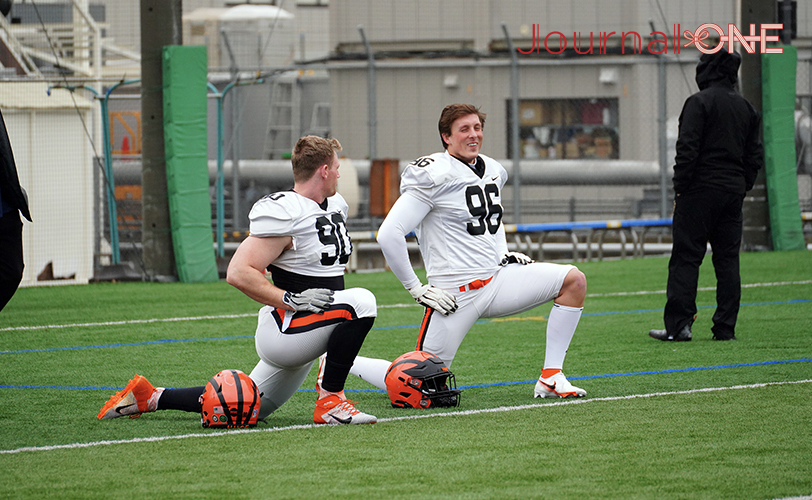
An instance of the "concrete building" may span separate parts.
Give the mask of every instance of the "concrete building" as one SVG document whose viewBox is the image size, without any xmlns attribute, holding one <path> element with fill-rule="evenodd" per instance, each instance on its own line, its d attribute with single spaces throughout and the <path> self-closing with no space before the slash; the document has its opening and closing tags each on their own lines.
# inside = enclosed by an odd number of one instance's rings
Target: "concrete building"
<svg viewBox="0 0 812 500">
<path fill-rule="evenodd" d="M 331 58 L 329 68 L 333 130 L 353 157 L 395 158 L 406 161 L 442 149 L 436 125 L 442 106 L 455 102 L 472 103 L 488 114 L 482 152 L 498 159 L 511 158 L 511 55 L 505 29 L 516 47 L 519 109 L 519 148 L 523 171 L 541 175 L 553 166 L 570 174 L 563 179 L 545 181 L 546 188 L 522 185 L 522 212 L 532 218 L 535 208 L 524 201 L 560 206 L 559 215 L 545 215 L 544 220 L 572 219 L 574 214 L 565 208 L 567 200 L 605 200 L 574 216 L 580 220 L 605 216 L 655 216 L 671 206 L 660 199 L 661 183 L 649 175 L 652 163 L 670 183 L 679 114 L 685 99 L 698 90 L 694 81 L 695 65 L 701 53 L 693 46 L 687 47 L 686 30 L 691 34 L 704 23 L 715 23 L 727 34 L 730 23 L 740 27 L 739 2 L 654 2 L 641 0 L 560 2 L 548 0 L 467 0 L 402 2 L 393 0 L 347 0 L 330 5 Z M 798 2 L 796 44 L 801 59 L 809 59 L 812 34 L 812 8 Z M 633 183 L 616 176 L 594 176 L 595 169 L 615 170 L 620 164 L 638 166 L 640 182 Z M 370 65 L 361 30 L 374 56 L 374 100 L 370 99 Z M 810 94 L 810 84 L 799 77 L 799 94 Z M 661 156 L 661 136 L 666 138 L 666 152 Z M 660 114 L 661 90 L 664 103 L 664 124 Z M 510 200 L 514 194 L 506 188 L 504 195 Z"/>
<path fill-rule="evenodd" d="M 683 47 L 674 55 L 674 29 L 693 31 L 703 23 L 715 23 L 727 30 L 728 23 L 737 23 L 736 2 L 653 2 L 640 0 L 560 2 L 544 0 L 475 0 L 399 2 L 394 0 L 345 0 L 330 7 L 330 34 L 334 56 L 330 64 L 333 121 L 339 126 L 349 149 L 368 151 L 367 65 L 358 26 L 363 26 L 372 51 L 376 54 L 378 157 L 407 158 L 436 149 L 440 144 L 434 127 L 442 105 L 453 102 L 472 102 L 488 114 L 486 152 L 499 159 L 509 157 L 508 119 L 510 91 L 510 59 L 502 26 L 503 22 L 517 47 L 533 53 L 519 56 L 519 98 L 525 106 L 519 113 L 528 128 L 546 123 L 568 126 L 600 123 L 617 136 L 617 151 L 610 151 L 608 157 L 631 160 L 658 160 L 657 129 L 658 58 L 648 48 L 652 39 L 650 21 L 667 36 L 667 90 L 668 118 L 675 120 L 686 97 L 698 90 L 693 79 L 698 50 Z M 808 54 L 812 28 L 812 8 L 798 3 L 798 42 L 802 58 Z M 534 48 L 555 31 L 563 35 L 566 49 L 559 55 Z M 551 52 L 558 52 L 562 37 L 554 34 L 547 41 Z M 532 108 L 559 104 L 561 108 L 547 108 L 547 116 L 533 116 Z M 606 156 L 607 151 L 567 155 L 563 147 L 564 157 Z M 641 55 L 634 55 L 634 34 L 640 34 Z M 522 128 L 524 140 L 533 132 Z M 686 43 L 679 32 L 679 45 Z M 650 46 L 661 51 L 663 44 Z"/>
</svg>

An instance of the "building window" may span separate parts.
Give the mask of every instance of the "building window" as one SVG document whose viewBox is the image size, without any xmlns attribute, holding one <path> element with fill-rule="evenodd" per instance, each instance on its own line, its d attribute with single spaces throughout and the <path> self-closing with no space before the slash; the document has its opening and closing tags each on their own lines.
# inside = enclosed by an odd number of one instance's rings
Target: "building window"
<svg viewBox="0 0 812 500">
<path fill-rule="evenodd" d="M 527 99 L 519 101 L 520 132 L 520 156 L 527 159 L 619 159 L 618 120 L 618 100 L 614 99 L 586 99 Z M 510 125 L 508 121 L 508 151 L 510 151 Z M 510 107 L 508 102 L 508 120 L 510 120 Z"/>
</svg>

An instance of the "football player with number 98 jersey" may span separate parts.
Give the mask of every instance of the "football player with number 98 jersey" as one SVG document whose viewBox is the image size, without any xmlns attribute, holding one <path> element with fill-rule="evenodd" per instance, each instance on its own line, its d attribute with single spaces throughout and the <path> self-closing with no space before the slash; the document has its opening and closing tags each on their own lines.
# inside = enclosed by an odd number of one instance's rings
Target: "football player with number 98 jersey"
<svg viewBox="0 0 812 500">
<path fill-rule="evenodd" d="M 315 360 L 322 358 L 316 387 L 318 393 L 313 419 L 316 424 L 361 424 L 376 423 L 376 417 L 359 411 L 346 397 L 343 390 L 347 375 L 377 314 L 376 298 L 370 291 L 360 288 L 345 289 L 343 275 L 353 246 L 346 228 L 347 203 L 336 191 L 340 165 L 336 154 L 341 148 L 338 141 L 308 135 L 297 142 L 292 155 L 294 190 L 270 194 L 256 203 L 249 214 L 251 234 L 240 244 L 228 265 L 227 282 L 264 306 L 259 310 L 255 344 L 260 360 L 250 375 L 260 395 L 258 418 L 263 419 L 282 405 L 299 389 Z M 133 416 L 157 410 L 203 411 L 204 386 L 178 389 L 155 387 L 138 374 L 124 389 L 111 397 L 99 413 L 99 419 Z"/>
<path fill-rule="evenodd" d="M 485 117 L 476 107 L 465 104 L 447 105 L 441 114 L 438 128 L 445 151 L 419 158 L 410 164 L 402 174 L 401 195 L 380 227 L 377 238 L 389 266 L 417 302 L 427 307 L 418 333 L 417 350 L 434 353 L 450 368 L 461 342 L 471 327 L 481 318 L 501 317 L 520 313 L 552 300 L 554 304 L 547 323 L 546 348 L 542 372 L 534 391 L 534 397 L 583 397 L 587 392 L 570 384 L 562 372 L 563 362 L 582 312 L 586 291 L 586 277 L 574 266 L 535 262 L 524 254 L 508 251 L 502 216 L 501 193 L 507 181 L 507 172 L 498 162 L 480 153 Z M 357 357 L 351 372 L 381 388 L 385 388 L 384 377 L 388 361 Z M 416 234 L 429 284 L 421 284 L 411 265 L 405 239 L 412 230 Z"/>
<path fill-rule="evenodd" d="M 257 237 L 292 236 L 292 246 L 290 250 L 282 253 L 271 265 L 272 272 L 277 268 L 288 273 L 295 273 L 312 277 L 338 277 L 343 279 L 346 264 L 352 251 L 352 245 L 346 226 L 347 203 L 341 195 L 337 193 L 320 204 L 293 191 L 271 194 L 257 201 L 249 214 L 251 235 Z"/>
<path fill-rule="evenodd" d="M 250 236 L 241 245 L 229 265 L 229 282 L 251 297 L 266 305 L 260 310 L 256 338 L 256 349 L 261 359 L 250 375 L 262 393 L 261 416 L 268 414 L 280 406 L 299 388 L 315 360 L 325 354 L 317 387 L 319 393 L 313 422 L 320 424 L 375 423 L 375 417 L 358 411 L 344 395 L 343 388 L 350 367 L 374 321 L 377 312 L 375 297 L 370 291 L 360 288 L 344 289 L 345 266 L 352 251 L 352 244 L 346 227 L 347 203 L 337 191 L 339 162 L 334 150 L 340 150 L 339 143 L 310 135 L 299 140 L 293 152 L 294 190 L 270 194 L 257 202 L 250 212 Z M 270 273 L 271 282 L 260 275 L 266 270 Z"/>
</svg>

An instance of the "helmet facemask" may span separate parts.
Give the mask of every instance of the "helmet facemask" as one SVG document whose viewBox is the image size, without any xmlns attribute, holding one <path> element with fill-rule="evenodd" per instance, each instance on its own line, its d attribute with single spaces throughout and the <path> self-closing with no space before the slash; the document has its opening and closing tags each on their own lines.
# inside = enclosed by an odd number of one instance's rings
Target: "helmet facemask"
<svg viewBox="0 0 812 500">
<path fill-rule="evenodd" d="M 387 390 L 393 407 L 413 408 L 455 407 L 459 405 L 461 391 L 457 389 L 454 375 L 436 355 L 422 351 L 415 351 L 403 355 L 394 361 L 387 372 L 386 380 Z"/>
</svg>

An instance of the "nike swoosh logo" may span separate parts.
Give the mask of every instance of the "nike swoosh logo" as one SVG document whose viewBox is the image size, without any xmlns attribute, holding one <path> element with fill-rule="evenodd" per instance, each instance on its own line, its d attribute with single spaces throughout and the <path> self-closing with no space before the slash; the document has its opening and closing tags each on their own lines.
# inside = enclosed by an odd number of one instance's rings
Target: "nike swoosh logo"
<svg viewBox="0 0 812 500">
<path fill-rule="evenodd" d="M 352 417 L 348 417 L 347 419 L 342 419 L 333 415 L 326 415 L 330 418 L 339 423 L 344 424 L 350 424 L 352 421 Z"/>
<path fill-rule="evenodd" d="M 548 384 L 542 381 L 540 381 L 542 385 L 543 385 L 549 389 L 550 390 L 555 392 L 556 383 L 554 383 L 551 385 Z"/>
<path fill-rule="evenodd" d="M 125 406 L 115 408 L 115 412 L 120 415 L 127 415 L 121 411 L 129 408 L 135 406 L 137 411 L 137 403 L 136 403 Z"/>
<path fill-rule="evenodd" d="M 492 181 L 493 179 L 494 181 L 498 179 L 499 178 L 497 175 L 496 177 L 492 177 Z"/>
</svg>

